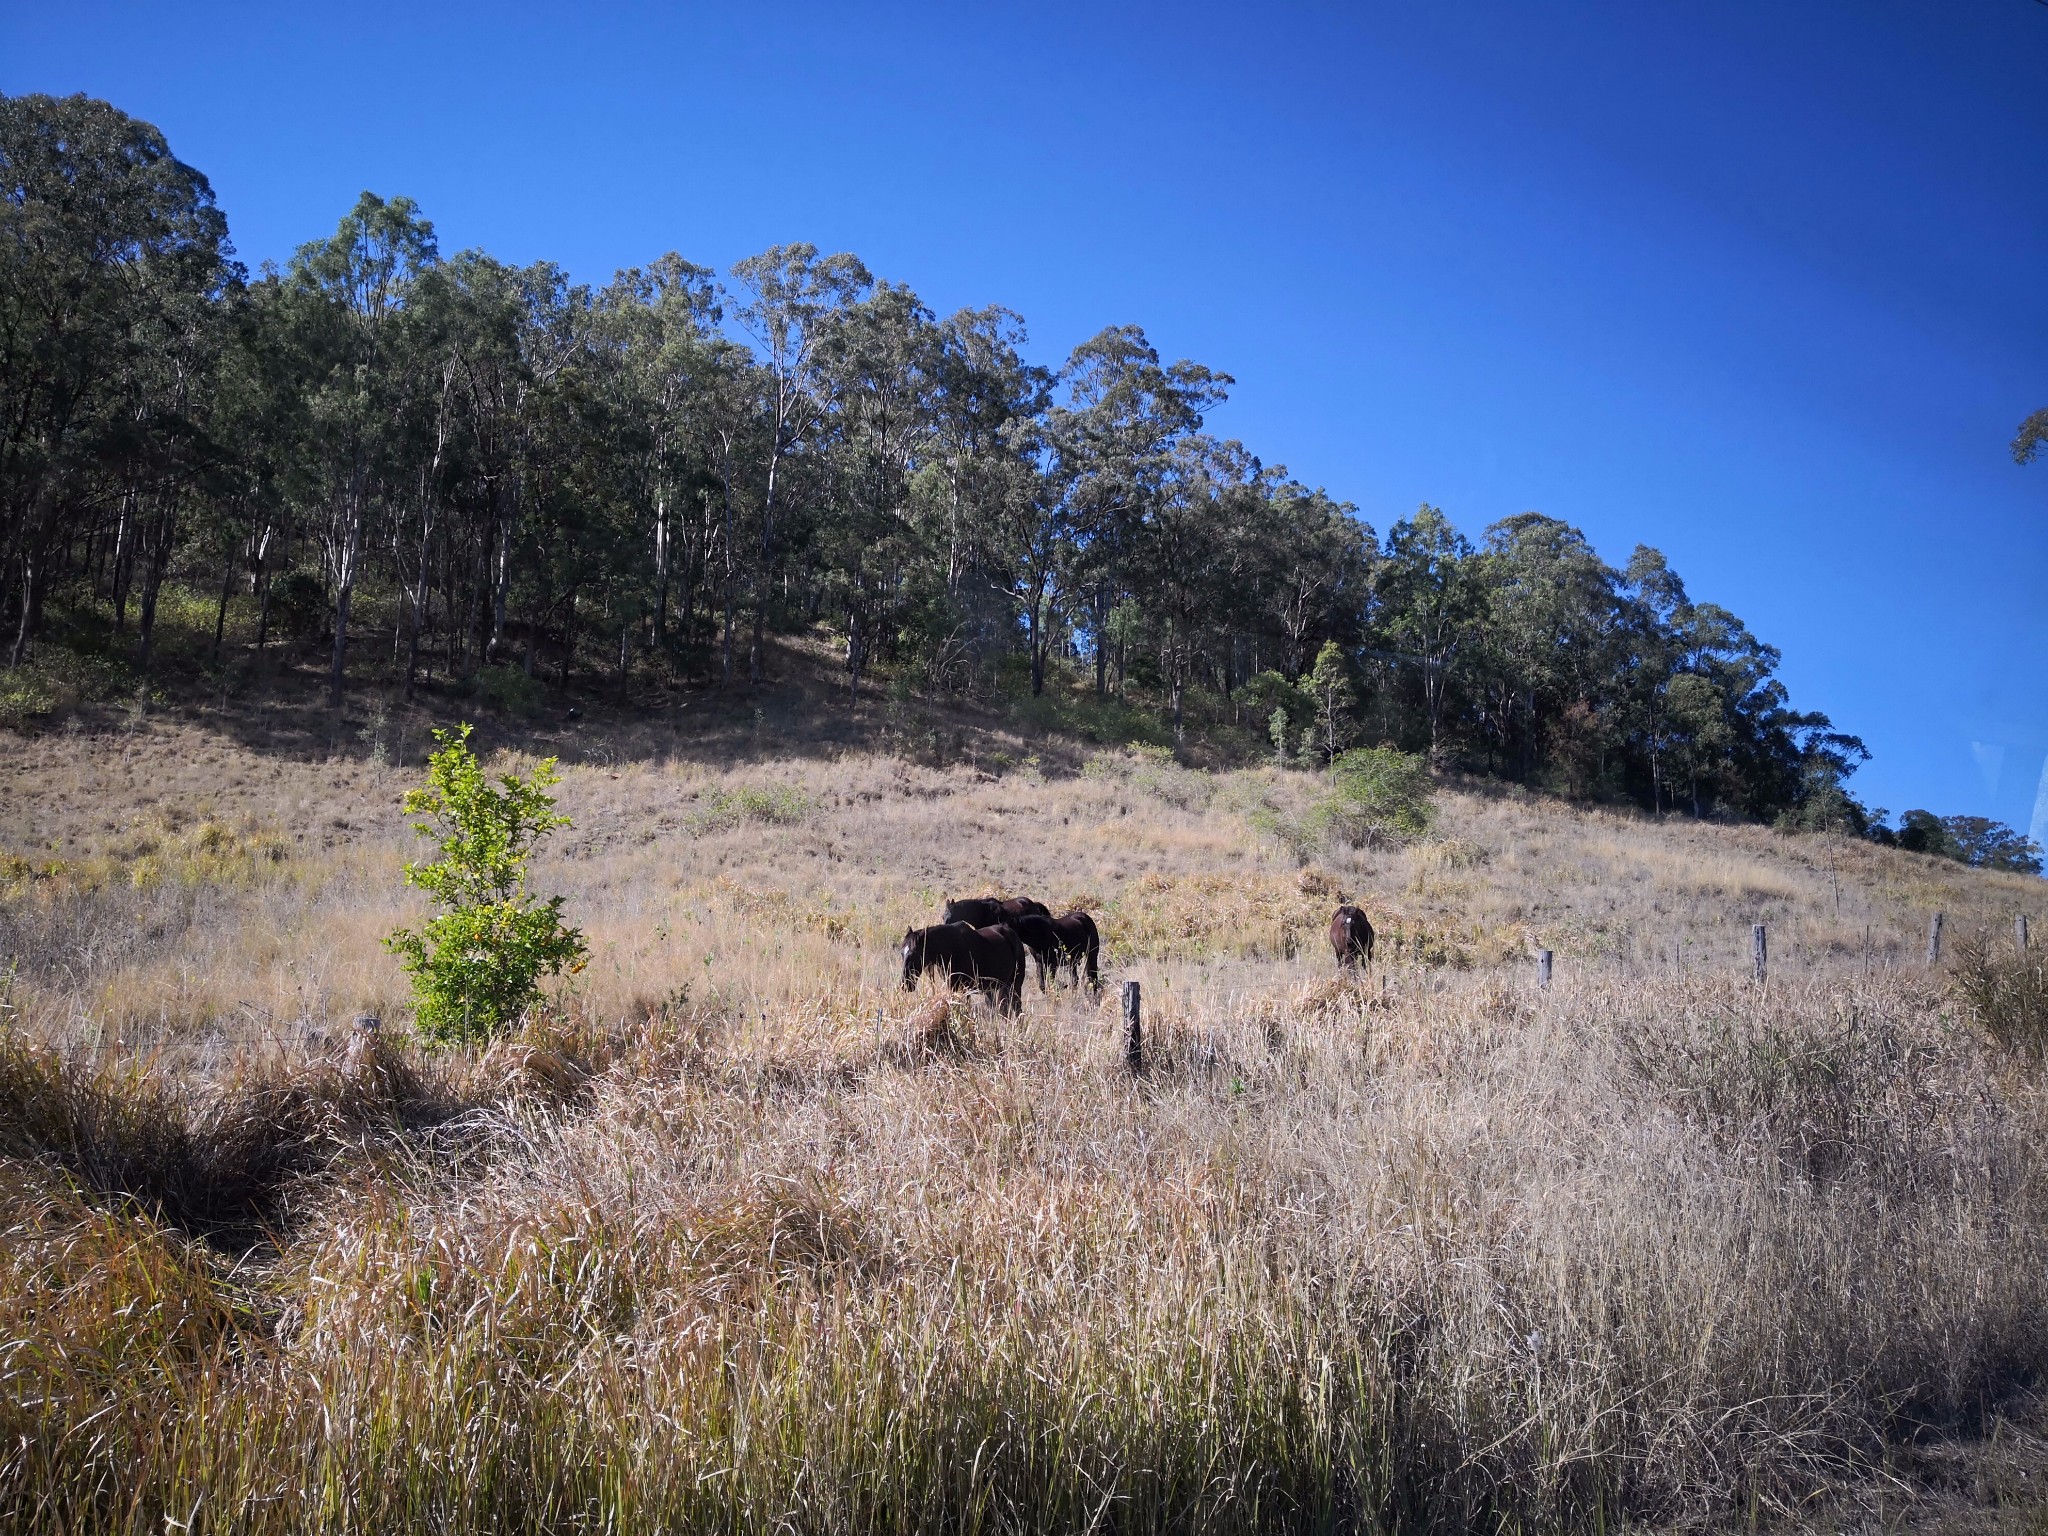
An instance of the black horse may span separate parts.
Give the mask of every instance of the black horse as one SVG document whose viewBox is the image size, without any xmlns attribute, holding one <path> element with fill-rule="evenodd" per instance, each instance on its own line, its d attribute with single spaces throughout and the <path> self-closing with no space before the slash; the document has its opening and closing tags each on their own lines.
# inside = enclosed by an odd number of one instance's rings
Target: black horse
<svg viewBox="0 0 2048 1536">
<path fill-rule="evenodd" d="M 1027 912 L 1008 921 L 1007 926 L 1015 932 L 1036 963 L 1041 992 L 1046 990 L 1046 975 L 1048 968 L 1057 971 L 1062 955 L 1060 940 L 1053 922 L 1050 918 Z"/>
<path fill-rule="evenodd" d="M 1050 919 L 1050 911 L 1045 905 L 1033 899 L 1020 897 L 1011 899 L 989 898 L 953 899 L 945 902 L 941 920 L 946 923 L 965 923 L 978 928 L 1013 922 L 1020 917 L 1033 915 Z"/>
<path fill-rule="evenodd" d="M 1019 1013 L 1026 964 L 1024 944 L 1012 927 L 1001 925 L 976 928 L 961 922 L 907 930 L 901 945 L 904 990 L 913 990 L 925 969 L 938 969 L 956 991 L 975 986 L 991 997 L 1005 1013 Z"/>
<path fill-rule="evenodd" d="M 1341 970 L 1361 963 L 1369 969 L 1372 959 L 1374 940 L 1374 931 L 1365 913 L 1354 905 L 1339 906 L 1331 920 L 1329 939 Z"/>
<path fill-rule="evenodd" d="M 1050 925 L 1058 941 L 1061 958 L 1073 965 L 1076 982 L 1080 981 L 1084 963 L 1087 981 L 1091 989 L 1100 990 L 1098 964 L 1100 941 L 1096 924 L 1087 912 L 1076 909 L 1050 921 Z"/>
</svg>

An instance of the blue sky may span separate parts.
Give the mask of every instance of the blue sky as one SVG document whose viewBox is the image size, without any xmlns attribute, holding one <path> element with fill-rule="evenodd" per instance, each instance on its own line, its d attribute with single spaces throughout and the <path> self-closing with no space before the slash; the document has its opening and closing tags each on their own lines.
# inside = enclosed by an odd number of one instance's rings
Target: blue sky
<svg viewBox="0 0 2048 1536">
<path fill-rule="evenodd" d="M 1827 711 L 1874 748 L 1856 787 L 1869 801 L 2033 822 L 2048 749 L 2048 462 L 2017 469 L 2006 452 L 2019 419 L 2048 400 L 2048 6 L 2025 0 L 1783 0 L 1178 6 L 228 7 L 0 4 L 0 91 L 92 92 L 156 123 L 213 182 L 251 266 L 330 229 L 361 188 L 416 197 L 450 249 L 478 244 L 509 260 L 551 257 L 591 281 L 670 249 L 717 266 L 783 239 L 851 250 L 940 310 L 999 301 L 1024 315 L 1046 363 L 1107 323 L 1139 322 L 1161 349 L 1235 374 L 1237 389 L 1211 425 L 1357 505 L 1378 530 L 1428 499 L 1475 536 L 1492 519 L 1532 508 L 1576 523 L 1617 563 L 1641 540 L 1665 550 L 1695 596 L 1725 603 L 1780 648 L 1795 703 Z"/>
</svg>

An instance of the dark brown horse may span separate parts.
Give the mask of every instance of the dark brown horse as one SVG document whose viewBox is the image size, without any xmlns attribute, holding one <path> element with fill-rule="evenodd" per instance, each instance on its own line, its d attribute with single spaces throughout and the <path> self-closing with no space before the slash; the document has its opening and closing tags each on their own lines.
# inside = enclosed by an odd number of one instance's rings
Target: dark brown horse
<svg viewBox="0 0 2048 1536">
<path fill-rule="evenodd" d="M 1015 931 L 1035 961 L 1042 993 L 1046 989 L 1048 969 L 1056 976 L 1063 964 L 1072 963 L 1078 985 L 1085 961 L 1088 982 L 1092 988 L 1099 988 L 1098 963 L 1099 937 L 1092 919 L 1086 912 L 1076 910 L 1056 919 L 1027 914 L 1010 920 L 1007 925 Z"/>
<path fill-rule="evenodd" d="M 1354 905 L 1339 906 L 1331 920 L 1329 938 L 1340 969 L 1363 963 L 1367 968 L 1371 964 L 1374 942 L 1374 931 L 1365 913 Z"/>
<path fill-rule="evenodd" d="M 925 969 L 938 969 L 956 991 L 975 986 L 991 997 L 1004 1012 L 1019 1012 L 1026 964 L 1024 945 L 1014 930 L 1006 925 L 975 928 L 960 922 L 907 930 L 901 945 L 904 990 L 913 990 Z"/>
<path fill-rule="evenodd" d="M 1060 941 L 1051 919 L 1030 912 L 1008 920 L 1006 925 L 1016 933 L 1035 962 L 1041 991 L 1046 991 L 1046 974 L 1049 967 L 1057 971 L 1061 956 Z"/>
<path fill-rule="evenodd" d="M 1050 918 L 1049 910 L 1044 904 L 1029 898 L 973 898 L 948 900 L 943 908 L 942 921 L 946 923 L 965 922 L 977 928 L 998 925 L 1028 915 Z"/>
<path fill-rule="evenodd" d="M 1091 916 L 1085 911 L 1076 909 L 1049 921 L 1058 940 L 1062 957 L 1073 965 L 1077 985 L 1085 963 L 1086 978 L 1091 989 L 1100 990 L 1098 964 L 1100 943 L 1098 930 Z"/>
</svg>

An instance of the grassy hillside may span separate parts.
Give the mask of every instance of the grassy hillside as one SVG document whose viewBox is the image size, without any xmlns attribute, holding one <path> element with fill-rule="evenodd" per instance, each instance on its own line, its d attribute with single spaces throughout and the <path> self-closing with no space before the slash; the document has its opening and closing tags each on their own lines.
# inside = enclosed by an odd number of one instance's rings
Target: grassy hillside
<svg viewBox="0 0 2048 1536">
<path fill-rule="evenodd" d="M 1398 850 L 1297 853 L 1263 830 L 1314 790 L 1301 773 L 1181 764 L 1031 725 L 877 700 L 853 717 L 795 689 L 758 702 L 494 728 L 507 760 L 559 753 L 569 830 L 538 869 L 591 939 L 593 962 L 519 1039 L 484 1053 L 421 1054 L 402 1040 L 402 981 L 379 937 L 419 914 L 398 873 L 419 846 L 396 811 L 429 723 L 387 708 L 346 721 L 255 703 L 119 712 L 0 744 L 0 953 L 0 1523 L 15 1529 L 1210 1529 L 1971 1520 L 1978 1529 L 2047 1470 L 2026 1427 L 2048 1348 L 2048 1100 L 2037 1067 L 1994 1046 L 1922 952 L 1930 913 L 2009 948 L 2015 910 L 2048 930 L 2048 886 L 1839 839 L 1640 819 L 1449 785 L 1431 838 Z M 1105 930 L 1109 979 L 1143 981 L 1152 1063 L 1140 1083 L 1123 1072 L 1113 994 L 1029 988 L 1021 1020 L 898 986 L 895 941 L 949 895 L 988 888 L 1091 907 Z M 1338 897 L 1361 900 L 1384 933 L 1383 964 L 1364 986 L 1337 981 L 1321 932 Z M 1771 928 L 1770 985 L 1747 981 L 1750 924 Z M 1555 950 L 1556 985 L 1537 992 L 1528 953 Z"/>
</svg>

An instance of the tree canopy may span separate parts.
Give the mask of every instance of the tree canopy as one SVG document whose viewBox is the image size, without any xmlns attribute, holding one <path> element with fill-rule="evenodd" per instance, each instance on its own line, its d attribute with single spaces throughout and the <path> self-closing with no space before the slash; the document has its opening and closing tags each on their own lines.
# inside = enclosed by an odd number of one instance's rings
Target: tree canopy
<svg viewBox="0 0 2048 1536">
<path fill-rule="evenodd" d="M 777 245 L 719 275 L 672 252 L 592 287 L 546 262 L 514 267 L 474 249 L 447 255 L 411 200 L 367 193 L 279 271 L 242 272 L 204 176 L 174 158 L 159 132 L 100 101 L 0 98 L 0 580 L 0 615 L 20 665 L 55 605 L 107 614 L 148 666 L 157 595 L 167 582 L 218 595 L 217 641 L 232 599 L 255 611 L 254 642 L 321 653 L 332 698 L 376 669 L 395 686 L 476 689 L 483 673 L 632 691 L 759 682 L 774 634 L 830 636 L 854 700 L 877 668 L 935 691 L 1112 694 L 1154 709 L 1173 730 L 1228 729 L 1331 760 L 1355 745 L 1427 753 L 1437 764 L 1697 815 L 1782 816 L 1853 773 L 1864 746 L 1787 698 L 1775 651 L 1725 608 L 1695 599 L 1659 552 L 1640 547 L 1616 569 L 1569 523 L 1531 511 L 1468 535 L 1428 504 L 1379 535 L 1349 503 L 1206 428 L 1234 380 L 1193 360 L 1166 360 L 1137 324 L 1108 325 L 1052 371 L 1027 359 L 1024 321 L 999 306 L 936 316 L 909 287 L 805 243 Z"/>
</svg>

